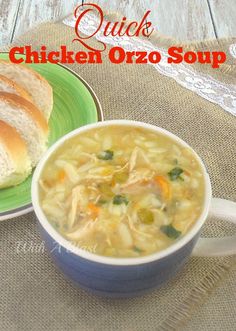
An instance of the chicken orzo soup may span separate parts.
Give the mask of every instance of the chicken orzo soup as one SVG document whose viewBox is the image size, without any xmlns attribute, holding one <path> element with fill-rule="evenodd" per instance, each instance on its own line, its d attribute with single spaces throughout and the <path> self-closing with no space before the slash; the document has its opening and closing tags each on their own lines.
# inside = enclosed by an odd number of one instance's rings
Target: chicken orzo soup
<svg viewBox="0 0 236 331">
<path fill-rule="evenodd" d="M 199 217 L 202 211 L 204 196 L 204 180 L 200 164 L 190 149 L 182 146 L 167 136 L 147 129 L 121 126 L 95 128 L 80 134 L 66 142 L 51 156 L 44 169 L 39 182 L 40 199 L 42 208 L 49 221 L 61 235 L 79 247 L 86 249 L 96 254 L 114 257 L 135 257 L 144 256 L 162 250 L 170 245 L 187 232 Z"/>
</svg>

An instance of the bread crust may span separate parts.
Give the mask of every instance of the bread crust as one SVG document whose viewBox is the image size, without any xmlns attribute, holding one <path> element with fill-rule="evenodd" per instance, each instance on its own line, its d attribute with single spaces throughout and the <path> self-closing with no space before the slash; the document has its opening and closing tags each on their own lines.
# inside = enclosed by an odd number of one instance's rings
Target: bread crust
<svg viewBox="0 0 236 331">
<path fill-rule="evenodd" d="M 28 156 L 27 147 L 25 142 L 15 128 L 11 126 L 5 122 L 1 120 L 0 121 L 0 143 L 4 145 L 8 153 L 11 157 L 15 163 L 16 165 L 24 167 L 24 162 L 26 162 L 28 158 Z"/>
<path fill-rule="evenodd" d="M 10 93 L 4 92 L 0 92 L 0 100 L 1 100 L 13 106 L 23 108 L 25 112 L 27 112 L 30 116 L 38 125 L 41 128 L 45 135 L 47 135 L 49 130 L 47 122 L 44 116 L 36 106 L 31 102 L 27 100 L 20 96 Z"/>
<path fill-rule="evenodd" d="M 29 101 L 33 102 L 32 98 L 30 96 L 26 90 L 21 87 L 21 86 L 10 79 L 6 77 L 5 76 L 0 74 L 0 81 L 2 81 L 7 85 L 14 89 L 18 95 L 19 95 Z"/>
</svg>

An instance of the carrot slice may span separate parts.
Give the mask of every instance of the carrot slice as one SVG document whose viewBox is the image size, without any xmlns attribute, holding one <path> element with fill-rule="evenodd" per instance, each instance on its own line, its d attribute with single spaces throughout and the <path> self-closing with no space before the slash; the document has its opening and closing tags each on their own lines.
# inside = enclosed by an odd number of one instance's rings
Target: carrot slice
<svg viewBox="0 0 236 331">
<path fill-rule="evenodd" d="M 111 186 L 114 187 L 116 184 L 116 182 L 114 178 L 113 178 L 111 182 Z"/>
<path fill-rule="evenodd" d="M 94 204 L 93 203 L 89 203 L 88 205 L 88 209 L 90 210 L 93 215 L 98 216 L 99 212 L 100 212 L 100 208 Z"/>
<path fill-rule="evenodd" d="M 160 187 L 164 198 L 168 200 L 171 198 L 171 188 L 168 182 L 165 177 L 161 176 L 156 176 L 154 179 L 155 183 Z"/>
<path fill-rule="evenodd" d="M 60 182 L 64 182 L 64 181 L 66 177 L 66 172 L 64 170 L 60 170 L 58 174 L 58 181 Z"/>
</svg>

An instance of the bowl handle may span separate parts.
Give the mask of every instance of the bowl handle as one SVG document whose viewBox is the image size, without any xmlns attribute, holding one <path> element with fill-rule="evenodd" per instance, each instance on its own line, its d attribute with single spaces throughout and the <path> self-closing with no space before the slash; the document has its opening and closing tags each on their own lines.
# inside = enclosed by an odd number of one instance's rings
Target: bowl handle
<svg viewBox="0 0 236 331">
<path fill-rule="evenodd" d="M 232 236 L 220 238 L 199 238 L 199 239 L 193 251 L 193 256 L 209 257 L 220 256 L 225 256 L 232 255 L 236 254 L 236 235 Z M 210 216 L 214 216 L 225 220 L 226 221 L 236 224 L 236 203 L 231 201 L 217 198 L 213 198 L 212 201 L 210 211 Z"/>
</svg>

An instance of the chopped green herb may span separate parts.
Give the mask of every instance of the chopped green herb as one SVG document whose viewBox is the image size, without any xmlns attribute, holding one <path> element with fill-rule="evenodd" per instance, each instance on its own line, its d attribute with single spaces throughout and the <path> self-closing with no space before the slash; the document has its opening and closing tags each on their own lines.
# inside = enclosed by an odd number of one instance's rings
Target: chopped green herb
<svg viewBox="0 0 236 331">
<path fill-rule="evenodd" d="M 174 159 L 173 163 L 176 165 L 178 165 L 178 159 Z"/>
<path fill-rule="evenodd" d="M 154 222 L 154 218 L 153 214 L 150 210 L 143 208 L 138 211 L 138 217 L 141 222 L 145 224 L 152 224 Z"/>
<path fill-rule="evenodd" d="M 176 230 L 171 224 L 169 225 L 165 225 L 161 226 L 160 230 L 166 235 L 170 238 L 172 239 L 176 239 L 181 235 L 181 231 Z"/>
<path fill-rule="evenodd" d="M 180 167 L 175 167 L 175 168 L 171 170 L 168 174 L 168 177 L 169 175 L 171 181 L 174 181 L 178 179 L 184 180 L 183 179 L 180 175 L 183 173 L 183 169 L 179 168 Z"/>
<path fill-rule="evenodd" d="M 116 195 L 113 199 L 113 204 L 118 205 L 123 204 L 121 203 L 125 203 L 127 205 L 128 203 L 128 199 L 124 196 L 120 195 Z"/>
<path fill-rule="evenodd" d="M 112 160 L 114 155 L 114 152 L 110 150 L 105 150 L 107 151 L 101 151 L 103 152 L 99 153 L 97 157 L 99 158 L 97 159 L 106 160 Z"/>
<path fill-rule="evenodd" d="M 134 251 L 138 253 L 142 253 L 143 251 L 143 250 L 136 246 L 133 247 L 133 251 Z"/>
</svg>

